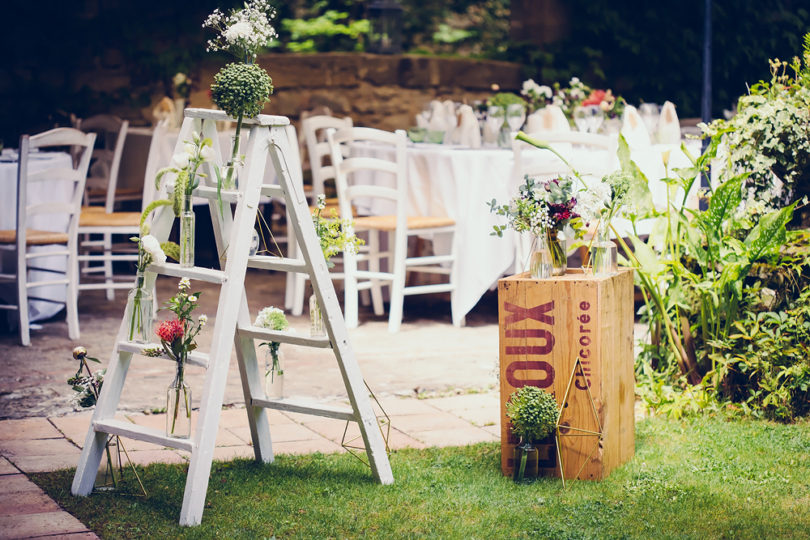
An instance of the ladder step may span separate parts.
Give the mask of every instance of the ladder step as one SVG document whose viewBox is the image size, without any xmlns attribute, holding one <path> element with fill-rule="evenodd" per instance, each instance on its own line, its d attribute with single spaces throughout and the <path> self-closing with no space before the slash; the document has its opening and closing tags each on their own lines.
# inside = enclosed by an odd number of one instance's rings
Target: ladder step
<svg viewBox="0 0 810 540">
<path fill-rule="evenodd" d="M 181 278 L 186 277 L 190 279 L 195 279 L 215 283 L 223 283 L 228 279 L 224 271 L 199 267 L 182 267 L 176 263 L 153 264 L 148 267 L 148 271 Z"/>
<path fill-rule="evenodd" d="M 248 258 L 248 267 L 257 269 L 281 271 L 286 272 L 309 273 L 306 265 L 303 260 L 263 255 L 255 255 Z"/>
<path fill-rule="evenodd" d="M 234 203 L 238 203 L 242 196 L 241 192 L 234 190 L 220 190 L 220 194 L 218 198 L 216 187 L 204 186 L 198 186 L 194 191 L 194 196 L 205 198 L 211 200 L 217 200 L 221 198 L 222 202 Z"/>
<path fill-rule="evenodd" d="M 155 348 L 161 349 L 161 345 L 157 343 L 138 343 L 126 341 L 120 341 L 117 346 L 119 351 L 142 355 L 144 350 Z M 190 353 L 187 358 L 187 363 L 193 365 L 207 369 L 209 365 L 209 357 L 207 354 L 199 352 L 195 350 Z M 164 352 L 159 358 L 173 361 Z"/>
<path fill-rule="evenodd" d="M 265 196 L 270 197 L 284 198 L 284 194 L 283 190 L 280 185 L 270 184 L 263 184 L 261 190 L 261 195 Z"/>
<path fill-rule="evenodd" d="M 167 447 L 174 448 L 191 452 L 194 450 L 194 442 L 190 439 L 170 438 L 164 432 L 159 430 L 142 426 L 128 422 L 114 419 L 107 420 L 98 420 L 93 422 L 93 427 L 95 431 L 121 436 L 128 437 L 133 439 L 152 443 Z"/>
<path fill-rule="evenodd" d="M 331 342 L 327 336 L 319 337 L 311 337 L 283 331 L 276 331 L 250 325 L 246 327 L 238 327 L 237 331 L 241 336 L 268 341 L 318 348 L 331 348 Z"/>
<path fill-rule="evenodd" d="M 252 406 L 284 411 L 300 413 L 342 420 L 347 420 L 356 421 L 355 413 L 349 408 L 336 407 L 313 403 L 309 402 L 286 399 L 276 400 L 270 400 L 258 398 L 252 398 Z"/>
</svg>

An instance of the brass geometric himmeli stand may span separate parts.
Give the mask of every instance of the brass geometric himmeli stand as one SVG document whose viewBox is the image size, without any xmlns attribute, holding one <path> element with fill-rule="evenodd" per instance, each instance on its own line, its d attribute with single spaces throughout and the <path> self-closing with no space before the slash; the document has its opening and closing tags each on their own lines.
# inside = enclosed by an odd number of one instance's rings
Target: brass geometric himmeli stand
<svg viewBox="0 0 810 540">
<path fill-rule="evenodd" d="M 574 477 L 574 479 L 578 479 L 582 471 L 592 457 L 597 448 L 603 436 L 601 423 L 598 416 L 595 403 L 590 390 L 590 384 L 585 384 L 592 411 L 598 430 L 594 431 L 571 426 L 562 426 L 568 431 L 574 431 L 578 433 L 562 433 L 561 428 L 561 418 L 567 404 L 573 382 L 577 374 L 577 368 L 584 381 L 587 380 L 583 368 L 580 357 L 577 357 L 570 376 L 558 415 L 555 430 L 556 449 L 563 487 L 565 488 L 565 480 L 564 464 L 561 451 L 561 447 L 562 437 L 592 437 L 596 438 L 596 443 L 591 451 Z"/>
<path fill-rule="evenodd" d="M 389 442 L 390 438 L 391 420 L 389 415 L 384 409 L 376 396 L 364 380 L 364 384 L 369 393 L 373 409 L 375 404 L 379 412 L 375 411 L 375 415 L 383 440 L 386 454 L 390 454 L 390 449 Z M 350 454 L 358 459 L 367 466 L 370 466 L 365 451 L 365 446 L 359 446 L 354 442 L 361 439 L 360 435 L 347 440 L 347 435 L 351 422 L 347 420 L 344 430 L 341 442 L 341 446 Z"/>
</svg>

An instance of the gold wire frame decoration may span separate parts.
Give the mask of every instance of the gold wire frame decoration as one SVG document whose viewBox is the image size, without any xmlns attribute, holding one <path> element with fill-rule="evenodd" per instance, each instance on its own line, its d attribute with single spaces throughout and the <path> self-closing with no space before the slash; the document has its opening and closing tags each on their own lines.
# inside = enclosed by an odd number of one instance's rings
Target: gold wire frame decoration
<svg viewBox="0 0 810 540">
<path fill-rule="evenodd" d="M 390 448 L 389 444 L 391 425 L 390 417 L 384 409 L 376 396 L 364 379 L 364 384 L 372 400 L 372 408 L 375 409 L 375 416 L 384 442 L 386 454 L 390 456 Z M 359 446 L 354 443 L 362 438 L 359 435 L 347 440 L 348 430 L 352 420 L 347 420 L 344 430 L 341 442 L 341 446 L 350 454 L 366 465 L 370 467 L 365 446 Z"/>
<path fill-rule="evenodd" d="M 583 379 L 587 381 L 581 361 L 580 357 L 577 357 L 571 373 L 557 418 L 555 429 L 555 435 L 556 449 L 562 483 L 565 489 L 565 472 L 561 449 L 562 437 L 592 437 L 596 438 L 596 443 L 591 451 L 583 462 L 573 479 L 578 479 L 583 469 L 591 459 L 598 446 L 603 436 L 602 428 L 597 411 L 595 402 L 592 395 L 589 382 L 585 384 L 593 415 L 598 430 L 594 431 L 571 426 L 561 426 L 561 418 L 564 410 L 569 398 L 572 385 L 578 370 Z M 569 431 L 574 431 L 577 433 L 562 433 L 561 428 L 562 427 Z"/>
<path fill-rule="evenodd" d="M 137 482 L 144 497 L 148 497 L 147 492 L 130 457 L 128 452 L 124 446 L 122 441 L 118 435 L 108 435 L 105 445 L 105 454 L 102 458 L 100 469 L 97 475 L 94 491 L 99 492 L 108 492 L 117 491 L 123 482 L 125 466 L 122 457 L 122 451 L 127 464 L 132 471 Z"/>
</svg>

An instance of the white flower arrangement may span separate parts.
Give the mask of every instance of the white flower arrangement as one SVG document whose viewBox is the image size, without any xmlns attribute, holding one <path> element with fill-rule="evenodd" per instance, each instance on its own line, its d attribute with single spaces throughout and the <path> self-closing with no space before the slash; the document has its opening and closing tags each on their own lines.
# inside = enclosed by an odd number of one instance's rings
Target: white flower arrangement
<svg viewBox="0 0 810 540">
<path fill-rule="evenodd" d="M 230 14 L 226 15 L 217 9 L 207 17 L 203 24 L 203 28 L 211 28 L 219 33 L 216 37 L 208 41 L 207 51 L 224 51 L 232 54 L 241 61 L 248 63 L 255 61 L 257 53 L 261 48 L 269 46 L 273 39 L 277 37 L 277 32 L 269 21 L 276 16 L 276 10 L 265 0 L 252 0 L 244 3 L 244 9 L 232 10 Z"/>
</svg>

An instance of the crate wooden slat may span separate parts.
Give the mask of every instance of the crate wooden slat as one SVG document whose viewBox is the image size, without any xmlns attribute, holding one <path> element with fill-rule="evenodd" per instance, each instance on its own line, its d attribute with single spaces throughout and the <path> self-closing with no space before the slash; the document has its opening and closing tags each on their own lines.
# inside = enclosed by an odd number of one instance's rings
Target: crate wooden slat
<svg viewBox="0 0 810 540">
<path fill-rule="evenodd" d="M 533 280 L 526 273 L 502 279 L 499 283 L 500 364 L 502 468 L 505 475 L 512 475 L 513 449 L 517 443 L 506 415 L 505 404 L 516 389 L 529 383 L 552 393 L 560 406 L 576 357 L 580 356 L 602 426 L 603 438 L 600 444 L 595 437 L 563 437 L 561 452 L 564 461 L 566 478 L 573 478 L 586 460 L 579 479 L 601 479 L 634 455 L 633 280 L 633 270 L 621 269 L 617 274 L 607 277 L 595 277 L 580 270 L 569 270 L 566 275 L 544 280 Z M 561 419 L 573 427 L 594 431 L 598 428 L 592 412 L 585 381 L 577 376 Z M 553 437 L 538 445 L 541 475 L 560 476 Z"/>
</svg>

